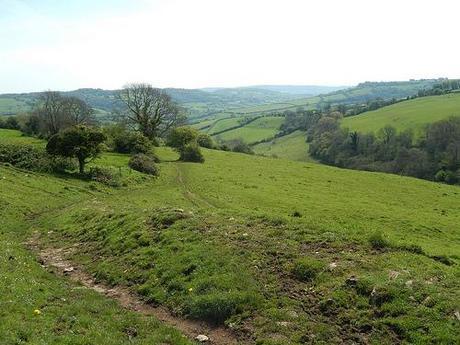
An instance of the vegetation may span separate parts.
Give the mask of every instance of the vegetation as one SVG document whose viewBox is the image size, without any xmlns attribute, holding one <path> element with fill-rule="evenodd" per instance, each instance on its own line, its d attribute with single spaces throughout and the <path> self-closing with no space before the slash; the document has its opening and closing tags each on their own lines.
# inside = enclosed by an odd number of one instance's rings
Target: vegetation
<svg viewBox="0 0 460 345">
<path fill-rule="evenodd" d="M 97 157 L 101 152 L 101 145 L 106 139 L 105 135 L 100 131 L 84 126 L 75 126 L 52 136 L 48 142 L 46 148 L 47 152 L 52 155 L 72 158 L 76 158 L 78 161 L 80 174 L 83 174 L 85 166 L 89 161 Z"/>
<path fill-rule="evenodd" d="M 136 154 L 131 157 L 128 164 L 130 168 L 131 168 L 137 171 L 145 173 L 151 175 L 158 175 L 159 172 L 157 167 L 156 164 L 158 160 L 155 156 L 143 154 Z"/>
<path fill-rule="evenodd" d="M 57 211 L 36 214 L 33 220 L 22 220 L 21 229 L 28 229 L 31 225 L 41 233 L 41 242 L 56 246 L 71 246 L 76 243 L 83 243 L 77 252 L 69 252 L 69 258 L 81 264 L 99 279 L 110 284 L 129 286 L 153 303 L 165 305 L 180 315 L 230 324 L 237 334 L 251 332 L 255 342 L 273 344 L 274 336 L 279 344 L 300 343 L 314 336 L 315 341 L 338 343 L 372 338 L 377 343 L 397 342 L 420 343 L 426 342 L 453 343 L 459 336 L 454 313 L 459 309 L 457 288 L 459 242 L 456 238 L 456 211 L 460 206 L 456 187 L 391 175 L 344 170 L 320 165 L 277 160 L 205 149 L 206 164 L 174 163 L 170 158 L 173 153 L 166 148 L 159 148 L 158 152 L 165 162 L 160 164 L 162 173 L 159 178 L 108 192 L 89 189 L 85 182 L 37 176 L 31 186 L 16 183 L 24 180 L 26 173 L 0 166 L 7 188 L 26 188 L 39 190 L 51 183 L 58 192 L 65 186 L 73 191 L 59 194 Z M 393 246 L 419 246 L 426 255 L 406 250 L 375 250 L 368 240 L 376 231 L 381 231 Z M 27 192 L 34 195 L 33 205 L 46 194 Z M 448 265 L 433 257 L 444 257 L 454 264 Z M 116 164 L 111 156 L 103 157 L 108 164 Z M 350 327 L 351 319 L 356 326 Z"/>
<path fill-rule="evenodd" d="M 297 130 L 287 135 L 277 137 L 269 141 L 258 144 L 253 147 L 254 153 L 266 156 L 288 159 L 296 161 L 313 161 L 308 152 L 309 147 L 309 143 L 306 142 L 306 132 Z"/>
<path fill-rule="evenodd" d="M 312 156 L 326 163 L 348 168 L 389 172 L 450 183 L 458 183 L 460 172 L 460 117 L 454 117 L 433 123 L 428 126 L 421 140 L 415 141 L 412 131 L 408 130 L 398 133 L 394 127 L 386 126 L 379 130 L 377 135 L 352 132 L 339 126 L 340 116 L 323 116 L 310 131 L 310 152 Z"/>
<path fill-rule="evenodd" d="M 186 162 L 193 162 L 204 163 L 204 157 L 197 142 L 199 135 L 198 131 L 191 127 L 183 127 L 178 127 L 172 130 L 169 135 L 167 140 L 168 145 L 174 148 L 180 155 L 180 160 Z"/>
<path fill-rule="evenodd" d="M 424 127 L 429 124 L 438 121 L 454 116 L 460 116 L 460 93 L 451 93 L 446 95 L 436 96 L 422 97 L 402 102 L 370 112 L 363 113 L 357 116 L 347 117 L 342 120 L 341 125 L 353 131 L 357 131 L 363 133 L 376 132 L 385 126 L 390 125 L 394 127 L 400 132 L 411 128 L 415 135 L 420 137 L 423 133 Z"/>
</svg>

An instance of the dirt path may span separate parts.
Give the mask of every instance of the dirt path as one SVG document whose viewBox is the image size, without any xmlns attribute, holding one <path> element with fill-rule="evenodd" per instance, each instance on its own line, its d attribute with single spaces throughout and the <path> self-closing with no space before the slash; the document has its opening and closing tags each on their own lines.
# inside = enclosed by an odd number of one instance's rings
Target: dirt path
<svg viewBox="0 0 460 345">
<path fill-rule="evenodd" d="M 184 180 L 182 171 L 182 167 L 179 166 L 180 162 L 179 164 L 176 164 L 177 176 L 177 181 L 181 188 L 182 188 L 184 196 L 192 203 L 196 206 L 200 207 L 204 205 L 205 206 L 211 208 L 215 208 L 217 207 L 204 198 L 192 192 L 188 187 L 185 181 Z"/>
<path fill-rule="evenodd" d="M 215 327 L 203 322 L 184 319 L 171 314 L 168 310 L 162 307 L 155 307 L 146 303 L 128 289 L 120 286 L 110 287 L 101 283 L 97 283 L 93 277 L 78 266 L 66 259 L 68 255 L 77 250 L 78 246 L 67 248 L 49 248 L 45 247 L 40 243 L 38 233 L 33 234 L 35 235 L 25 244 L 38 256 L 39 261 L 43 267 L 54 273 L 67 277 L 71 280 L 108 297 L 116 300 L 124 308 L 140 313 L 144 315 L 153 316 L 164 323 L 177 329 L 193 341 L 199 335 L 204 335 L 208 337 L 208 341 L 202 342 L 205 344 L 222 345 L 249 344 L 248 341 L 237 339 L 236 335 L 230 330 L 221 326 Z"/>
</svg>

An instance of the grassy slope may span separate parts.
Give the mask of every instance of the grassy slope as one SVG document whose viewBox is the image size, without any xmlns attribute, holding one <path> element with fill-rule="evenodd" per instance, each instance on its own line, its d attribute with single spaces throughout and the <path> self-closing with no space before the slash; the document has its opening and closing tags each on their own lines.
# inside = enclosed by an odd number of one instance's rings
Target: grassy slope
<svg viewBox="0 0 460 345">
<path fill-rule="evenodd" d="M 395 104 L 374 111 L 366 112 L 356 116 L 345 118 L 342 122 L 342 126 L 361 132 L 375 132 L 387 125 L 391 125 L 395 127 L 399 130 L 412 129 L 417 133 L 427 124 L 447 118 L 451 116 L 460 116 L 460 93 L 446 94 L 448 95 L 424 97 Z"/>
<path fill-rule="evenodd" d="M 412 343 L 454 343 L 460 335 L 453 313 L 459 306 L 460 295 L 458 290 L 460 242 L 458 232 L 460 199 L 458 187 L 391 175 L 343 170 L 332 167 L 206 150 L 206 162 L 202 164 L 162 162 L 159 180 L 146 180 L 140 184 L 118 189 L 102 189 L 88 197 L 72 189 L 60 194 L 65 201 L 56 200 L 63 207 L 36 220 L 34 226 L 42 231 L 43 239 L 60 245 L 85 242 L 84 250 L 72 258 L 85 264 L 98 278 L 112 283 L 132 285 L 150 301 L 165 304 L 175 311 L 197 317 L 210 317 L 209 312 L 239 305 L 246 316 L 232 319 L 233 326 L 237 331 L 250 330 L 261 344 L 366 342 L 376 344 L 407 342 Z M 381 231 L 394 243 L 419 245 L 430 255 L 449 255 L 457 264 L 448 266 L 426 256 L 399 250 L 376 251 L 370 248 L 367 238 L 376 231 Z M 324 270 L 311 283 L 295 280 L 290 271 L 294 261 L 305 257 L 319 260 L 325 264 L 336 263 L 337 268 Z M 186 218 L 165 224 L 168 210 L 178 207 L 185 209 Z M 122 156 L 105 156 L 98 164 L 111 165 L 122 164 Z M 359 288 L 346 287 L 346 279 L 355 275 L 360 283 Z M 176 156 L 167 149 L 158 149 L 160 156 L 169 161 Z M 22 186 L 26 178 L 20 175 L 12 184 Z M 31 191 L 37 199 L 30 201 L 37 205 L 44 195 Z M 46 186 L 42 177 L 33 177 L 37 186 Z M 291 217 L 296 210 L 302 217 Z"/>
<path fill-rule="evenodd" d="M 0 241 L 2 249 L 0 253 L 0 270 L 1 274 L 0 287 L 0 343 L 5 345 L 22 344 L 125 344 L 133 342 L 137 344 L 155 344 L 171 342 L 175 344 L 185 344 L 189 343 L 177 332 L 164 326 L 152 317 L 143 317 L 123 309 L 114 302 L 95 293 L 45 271 L 29 252 L 25 249 L 23 244 L 35 228 L 35 222 L 42 214 L 51 215 L 57 214 L 64 205 L 82 202 L 95 196 L 86 183 L 73 180 L 64 180 L 0 166 L 0 210 L 1 224 Z M 41 314 L 35 315 L 34 310 L 39 310 Z M 133 332 L 138 334 L 130 341 Z"/>
<path fill-rule="evenodd" d="M 254 143 L 261 140 L 271 138 L 275 136 L 284 120 L 284 117 L 264 117 L 256 120 L 240 128 L 239 128 L 225 132 L 216 136 L 216 138 L 221 140 L 226 141 L 234 139 L 241 139 L 245 142 L 249 144 Z"/>
<path fill-rule="evenodd" d="M 280 137 L 268 142 L 258 144 L 253 147 L 254 153 L 266 156 L 271 156 L 288 159 L 296 161 L 313 161 L 309 156 L 308 149 L 308 144 L 306 141 L 306 137 L 305 132 L 300 131 L 296 131 L 285 136 Z"/>
</svg>

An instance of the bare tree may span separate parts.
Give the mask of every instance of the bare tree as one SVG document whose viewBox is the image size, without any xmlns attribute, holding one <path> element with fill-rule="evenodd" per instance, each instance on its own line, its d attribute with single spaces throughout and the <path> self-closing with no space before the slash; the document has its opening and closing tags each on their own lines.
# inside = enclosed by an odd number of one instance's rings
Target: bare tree
<svg viewBox="0 0 460 345">
<path fill-rule="evenodd" d="M 40 95 L 39 100 L 39 105 L 36 111 L 41 123 L 42 131 L 45 135 L 51 136 L 59 132 L 62 128 L 64 124 L 63 102 L 63 98 L 58 92 L 52 91 L 45 91 Z"/>
<path fill-rule="evenodd" d="M 63 105 L 63 111 L 66 121 L 70 125 L 87 125 L 91 124 L 95 121 L 94 116 L 94 111 L 87 103 L 80 99 L 75 97 L 62 97 Z"/>
<path fill-rule="evenodd" d="M 171 128 L 183 122 L 184 118 L 180 111 L 179 107 L 174 103 L 169 95 L 161 89 L 155 88 L 148 84 L 140 83 L 133 83 L 125 86 L 118 94 L 118 99 L 123 103 L 126 108 L 122 115 L 144 135 L 149 139 L 153 139 L 158 136 L 162 136 Z"/>
</svg>

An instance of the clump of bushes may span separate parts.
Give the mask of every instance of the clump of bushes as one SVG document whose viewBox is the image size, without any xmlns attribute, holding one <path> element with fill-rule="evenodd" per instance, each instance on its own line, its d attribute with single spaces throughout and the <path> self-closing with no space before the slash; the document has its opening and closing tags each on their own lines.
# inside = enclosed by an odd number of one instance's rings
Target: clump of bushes
<svg viewBox="0 0 460 345">
<path fill-rule="evenodd" d="M 204 161 L 204 157 L 198 145 L 194 143 L 190 143 L 190 144 L 185 145 L 181 151 L 180 152 L 180 160 L 187 162 L 192 162 L 203 163 Z"/>
<path fill-rule="evenodd" d="M 296 260 L 294 263 L 292 270 L 293 275 L 298 279 L 302 281 L 310 281 L 314 280 L 319 273 L 325 269 L 325 265 L 322 261 L 315 259 L 307 257 L 303 257 L 303 258 Z"/>
<path fill-rule="evenodd" d="M 113 138 L 114 151 L 120 153 L 131 153 L 135 154 L 140 153 L 147 153 L 151 151 L 152 147 L 152 143 L 148 138 L 141 134 L 136 132 L 130 132 L 126 131 Z"/>
<path fill-rule="evenodd" d="M 200 133 L 197 138 L 197 144 L 201 147 L 207 148 L 209 149 L 213 149 L 217 146 L 216 145 L 214 141 L 211 137 L 210 135 L 204 133 Z"/>
<path fill-rule="evenodd" d="M 133 155 L 130 159 L 128 164 L 131 169 L 144 173 L 155 176 L 159 175 L 159 169 L 155 163 L 158 162 L 158 158 L 152 154 L 148 155 L 139 153 L 139 154 Z"/>
<path fill-rule="evenodd" d="M 167 144 L 175 149 L 180 155 L 180 160 L 188 162 L 197 162 L 202 163 L 204 162 L 204 158 L 202 154 L 197 141 L 199 134 L 197 130 L 193 128 L 183 126 L 185 127 L 177 127 L 171 131 L 168 137 Z"/>
<path fill-rule="evenodd" d="M 87 174 L 90 179 L 103 184 L 113 187 L 117 187 L 121 186 L 121 183 L 119 177 L 114 175 L 112 171 L 110 169 L 94 166 L 96 167 L 91 167 L 88 174 Z"/>
<path fill-rule="evenodd" d="M 75 160 L 63 157 L 49 155 L 41 148 L 30 145 L 6 144 L 0 144 L 0 162 L 8 163 L 18 168 L 32 171 L 49 173 L 56 172 L 61 173 L 65 171 L 74 171 L 77 167 Z"/>
</svg>

